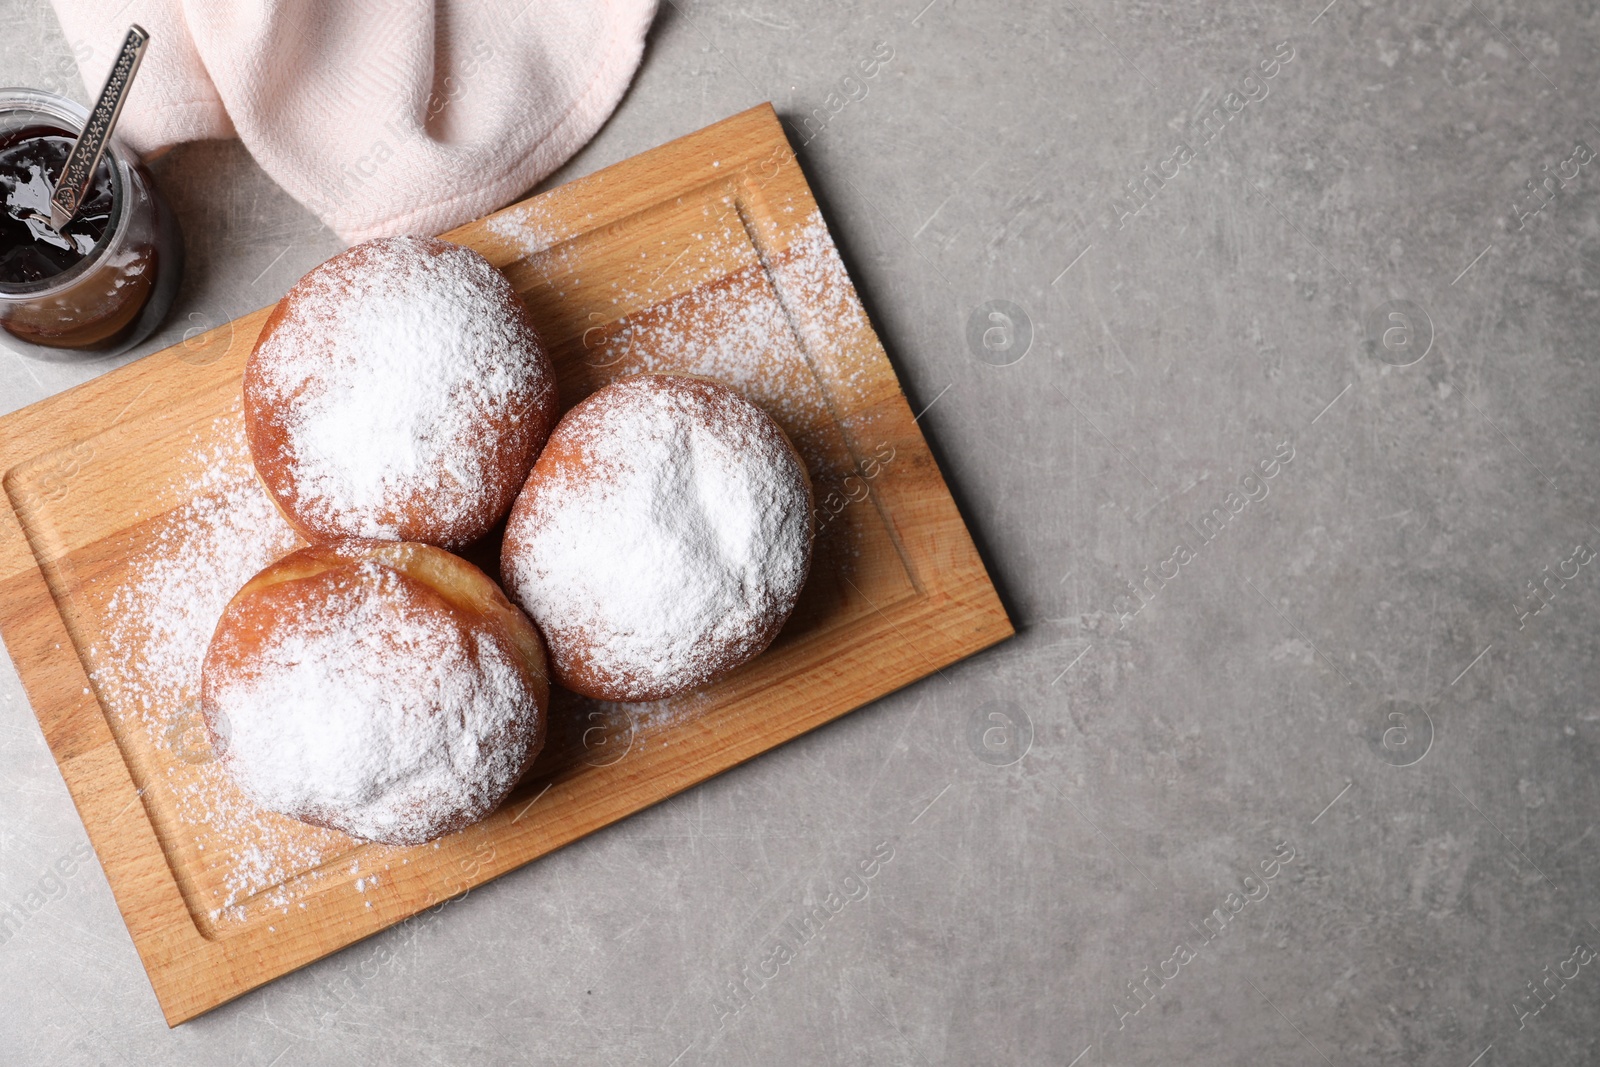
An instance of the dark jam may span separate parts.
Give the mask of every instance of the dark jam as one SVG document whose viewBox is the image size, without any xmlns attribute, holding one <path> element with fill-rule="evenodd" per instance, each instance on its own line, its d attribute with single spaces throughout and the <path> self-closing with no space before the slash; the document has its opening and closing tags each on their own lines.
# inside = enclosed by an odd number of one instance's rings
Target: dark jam
<svg viewBox="0 0 1600 1067">
<path fill-rule="evenodd" d="M 92 253 L 111 223 L 114 202 L 110 165 L 102 159 L 76 216 L 59 232 L 50 225 L 50 197 L 75 139 L 64 131 L 43 127 L 29 127 L 0 137 L 0 248 L 0 284 L 19 285 L 43 281 L 71 269 Z"/>
<path fill-rule="evenodd" d="M 146 170 L 132 161 L 118 163 L 108 154 L 101 162 L 76 216 L 58 232 L 50 224 L 50 192 L 76 136 L 75 131 L 35 119 L 0 133 L 0 319 L 0 329 L 32 347 L 29 354 L 40 355 L 49 350 L 100 353 L 120 352 L 144 339 L 159 325 L 173 302 L 182 273 L 183 247 L 181 231 Z"/>
</svg>

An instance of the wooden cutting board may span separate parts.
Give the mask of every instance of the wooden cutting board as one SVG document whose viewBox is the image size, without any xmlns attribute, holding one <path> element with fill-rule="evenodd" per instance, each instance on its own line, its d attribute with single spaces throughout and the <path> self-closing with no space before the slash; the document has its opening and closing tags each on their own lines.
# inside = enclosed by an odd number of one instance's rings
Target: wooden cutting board
<svg viewBox="0 0 1600 1067">
<path fill-rule="evenodd" d="M 229 578 L 205 552 L 238 562 L 241 546 L 278 553 L 295 545 L 289 534 L 259 529 L 270 513 L 240 445 L 239 376 L 266 313 L 264 309 L 0 420 L 0 628 L 169 1023 L 174 1025 L 669 796 L 1008 636 L 1013 630 L 839 259 L 775 113 L 766 104 L 443 235 L 480 251 L 514 281 L 551 347 L 567 407 L 617 375 L 647 370 L 701 371 L 729 380 L 779 420 L 809 463 L 819 499 L 816 563 L 795 615 L 772 648 L 721 684 L 683 698 L 649 705 L 601 705 L 558 693 L 546 752 L 507 803 L 486 821 L 433 845 L 401 850 L 359 841 L 249 808 L 214 762 L 194 711 L 192 685 L 149 684 L 170 662 L 174 632 L 208 633 L 216 619 L 160 585 Z M 492 547 L 476 557 L 492 569 Z"/>
</svg>

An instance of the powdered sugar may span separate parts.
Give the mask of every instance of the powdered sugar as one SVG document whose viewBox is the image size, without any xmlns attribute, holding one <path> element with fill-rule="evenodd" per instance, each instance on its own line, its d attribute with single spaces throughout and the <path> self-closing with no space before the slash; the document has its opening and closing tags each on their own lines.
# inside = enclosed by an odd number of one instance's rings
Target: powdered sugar
<svg viewBox="0 0 1600 1067">
<path fill-rule="evenodd" d="M 486 228 L 498 238 L 512 246 L 522 256 L 530 256 L 544 251 L 557 243 L 557 234 L 560 223 L 548 217 L 548 211 L 543 202 L 536 198 L 509 207 L 484 220 Z"/>
<path fill-rule="evenodd" d="M 208 664 L 207 715 L 225 724 L 228 741 L 223 763 L 248 797 L 265 808 L 336 827 L 355 836 L 395 844 L 418 844 L 481 817 L 502 799 L 520 775 L 537 734 L 533 710 L 538 703 L 499 637 L 420 597 L 417 582 L 378 562 L 366 560 L 299 583 L 272 586 L 256 595 L 271 598 L 270 622 L 225 621 Z M 246 664 L 230 664 L 229 651 L 241 632 L 254 649 Z"/>
<path fill-rule="evenodd" d="M 632 317 L 616 334 L 616 339 L 601 354 L 613 371 L 691 373 L 713 377 L 771 405 L 786 419 L 811 419 L 818 413 L 806 408 L 823 403 L 820 391 L 810 382 L 791 380 L 795 375 L 780 375 L 780 367 L 802 367 L 804 358 L 782 304 L 777 300 L 764 270 L 753 267 L 708 286 L 696 288 Z"/>
<path fill-rule="evenodd" d="M 89 649 L 93 681 L 122 708 L 136 711 L 151 728 L 171 726 L 171 710 L 194 700 L 204 653 L 226 603 L 251 576 L 295 547 L 298 539 L 253 477 L 237 414 L 215 422 L 209 445 L 196 451 L 189 460 L 199 472 L 179 490 L 186 501 L 162 522 L 149 545 L 128 564 L 133 580 L 112 592 L 105 608 L 108 620 L 103 644 Z"/>
<path fill-rule="evenodd" d="M 646 376 L 619 380 L 571 411 L 552 438 L 581 442 L 585 468 L 539 467 L 508 525 L 504 567 L 508 585 L 544 630 L 560 676 L 579 663 L 610 690 L 638 700 L 695 685 L 762 650 L 793 606 L 810 564 L 810 502 L 804 471 L 771 419 L 729 389 L 687 379 Z"/>
<path fill-rule="evenodd" d="M 837 397 L 840 401 L 859 402 L 868 375 L 866 363 L 845 354 L 853 351 L 861 333 L 871 336 L 871 327 L 821 214 L 814 213 L 805 220 L 793 242 L 767 265 L 783 305 L 806 348 L 827 365 L 831 388 L 838 392 L 847 390 L 853 395 Z"/>
<path fill-rule="evenodd" d="M 283 457 L 293 471 L 285 505 L 306 523 L 324 532 L 387 538 L 403 536 L 402 517 L 420 501 L 443 523 L 482 512 L 485 500 L 501 497 L 495 471 L 504 446 L 495 433 L 537 416 L 554 387 L 547 357 L 522 317 L 507 310 L 518 300 L 506 279 L 476 252 L 433 240 L 399 237 L 366 243 L 312 270 L 286 299 L 287 311 L 251 358 L 264 405 L 275 410 L 287 437 Z M 498 514 L 476 523 L 485 529 Z"/>
<path fill-rule="evenodd" d="M 264 902 L 286 909 L 295 897 L 284 883 L 309 871 L 352 846 L 349 837 L 300 825 L 246 801 L 215 760 L 198 709 L 200 667 L 220 614 L 235 592 L 259 570 L 300 543 L 254 477 L 238 409 L 213 420 L 183 455 L 180 466 L 191 473 L 179 477 L 167 492 L 184 502 L 161 519 L 146 541 L 109 580 L 115 583 L 103 603 L 98 637 L 85 650 L 95 688 L 133 765 L 150 768 L 140 787 L 170 815 L 158 822 L 168 848 L 203 872 L 191 885 L 200 914 L 212 923 L 244 921 L 251 905 Z"/>
<path fill-rule="evenodd" d="M 821 403 L 815 386 L 778 372 L 786 359 L 804 363 L 807 354 L 827 369 L 833 389 L 855 382 L 856 374 L 843 377 L 838 348 L 867 324 L 821 214 L 813 214 L 781 254 L 712 285 L 699 286 L 623 326 L 606 356 L 608 362 L 626 362 L 627 370 L 707 374 L 785 413 L 814 420 L 827 411 L 806 406 Z M 749 246 L 749 237 L 734 213 L 730 228 L 698 235 L 710 259 L 734 259 L 739 245 Z"/>
</svg>

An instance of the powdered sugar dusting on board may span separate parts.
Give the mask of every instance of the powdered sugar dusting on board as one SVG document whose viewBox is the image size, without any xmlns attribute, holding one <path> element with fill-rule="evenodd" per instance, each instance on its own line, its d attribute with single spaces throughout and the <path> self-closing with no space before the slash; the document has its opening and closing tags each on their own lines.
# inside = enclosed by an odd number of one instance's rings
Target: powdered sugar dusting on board
<svg viewBox="0 0 1600 1067">
<path fill-rule="evenodd" d="M 556 226 L 549 218 L 542 202 L 531 200 L 510 207 L 488 218 L 484 224 L 492 234 L 509 244 L 522 256 L 534 255 L 546 250 L 558 242 Z"/>
<path fill-rule="evenodd" d="M 537 700 L 500 637 L 421 595 L 417 581 L 371 559 L 325 572 L 312 580 L 270 586 L 251 595 L 267 605 L 268 620 L 230 615 L 216 636 L 206 684 L 207 716 L 226 726 L 227 748 L 222 761 L 246 794 L 264 808 L 338 827 L 360 838 L 417 845 L 486 815 L 515 783 L 538 736 Z M 254 651 L 241 662 L 236 645 L 242 638 Z"/>
<path fill-rule="evenodd" d="M 827 401 L 814 375 L 823 369 L 831 390 L 856 390 L 865 382 L 866 373 L 847 356 L 848 344 L 867 324 L 822 217 L 814 213 L 800 228 L 790 244 L 769 261 L 757 258 L 750 266 L 627 317 L 586 360 L 613 373 L 664 372 L 703 374 L 727 382 L 787 422 L 813 421 L 827 416 Z M 750 239 L 733 210 L 719 223 L 698 234 L 697 259 L 738 262 L 740 248 L 752 259 Z M 637 293 L 618 294 L 618 302 L 630 301 Z"/>
<path fill-rule="evenodd" d="M 814 213 L 807 219 L 794 241 L 768 266 L 781 299 L 809 351 L 829 362 L 832 388 L 858 390 L 864 387 L 867 369 L 855 363 L 847 365 L 842 350 L 853 346 L 859 334 L 870 331 L 870 326 L 822 216 Z"/>
<path fill-rule="evenodd" d="M 629 319 L 605 352 L 606 366 L 613 371 L 698 374 L 715 378 L 768 405 L 786 421 L 810 414 L 805 408 L 821 401 L 816 390 L 786 388 L 785 362 L 798 371 L 804 362 L 784 308 L 774 295 L 765 274 L 756 268 L 693 290 Z"/>
<path fill-rule="evenodd" d="M 672 378 L 640 377 L 620 380 L 568 413 L 553 438 L 581 444 L 584 468 L 540 468 L 509 522 L 505 567 L 509 585 L 544 631 L 560 674 L 575 668 L 586 670 L 614 692 L 640 696 L 697 685 L 761 650 L 793 606 L 809 567 L 811 527 L 805 474 L 778 430 L 758 408 L 724 388 Z"/>
<path fill-rule="evenodd" d="M 200 471 L 179 490 L 186 501 L 163 521 L 149 546 L 127 568 L 135 580 L 113 592 L 107 604 L 108 623 L 103 644 L 90 650 L 95 665 L 92 680 L 122 708 L 136 710 L 148 727 L 170 726 L 170 710 L 193 700 L 206 648 L 228 601 L 251 576 L 295 547 L 299 540 L 254 478 L 240 424 L 236 417 L 216 420 L 210 443 L 191 457 L 190 466 Z"/>
</svg>

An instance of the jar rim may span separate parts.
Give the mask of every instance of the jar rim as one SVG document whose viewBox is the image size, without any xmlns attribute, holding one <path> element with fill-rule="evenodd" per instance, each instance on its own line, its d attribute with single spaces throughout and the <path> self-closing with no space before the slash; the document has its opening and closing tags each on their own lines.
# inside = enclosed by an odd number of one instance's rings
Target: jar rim
<svg viewBox="0 0 1600 1067">
<path fill-rule="evenodd" d="M 0 299 L 48 297 L 71 287 L 87 272 L 102 261 L 112 247 L 120 244 L 128 228 L 131 213 L 127 209 L 128 192 L 132 185 L 128 150 L 113 136 L 105 150 L 105 158 L 110 161 L 113 220 L 88 254 L 64 271 L 36 281 L 23 283 L 0 282 Z M 4 125 L 9 114 L 30 114 L 39 118 L 61 122 L 76 135 L 80 134 L 89 117 L 89 109 L 76 101 L 49 91 L 24 87 L 0 87 L 0 128 Z"/>
</svg>

